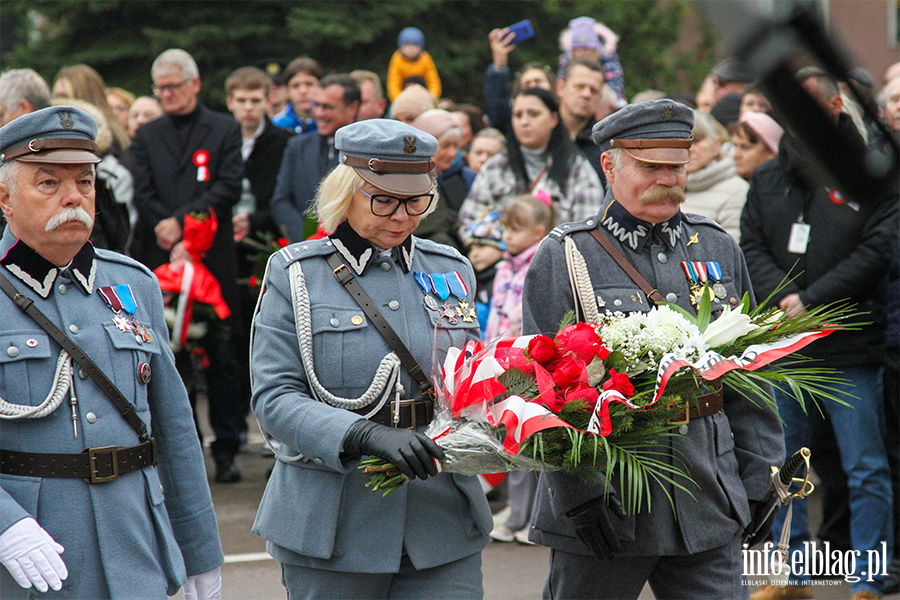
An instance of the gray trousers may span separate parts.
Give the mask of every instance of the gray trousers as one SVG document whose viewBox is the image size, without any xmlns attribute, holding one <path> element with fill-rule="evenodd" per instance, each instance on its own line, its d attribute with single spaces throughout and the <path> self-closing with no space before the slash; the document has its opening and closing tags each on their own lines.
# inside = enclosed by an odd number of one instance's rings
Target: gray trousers
<svg viewBox="0 0 900 600">
<path fill-rule="evenodd" d="M 430 599 L 453 600 L 478 600 L 484 597 L 481 552 L 456 561 L 430 569 L 416 570 L 406 554 L 402 556 L 399 573 L 361 573 L 330 571 L 282 563 L 282 583 L 286 586 L 288 600 L 426 600 Z"/>
<path fill-rule="evenodd" d="M 740 537 L 736 536 L 727 545 L 704 552 L 681 556 L 630 556 L 606 560 L 552 550 L 550 572 L 542 595 L 545 600 L 637 599 L 647 581 L 657 600 L 680 600 L 747 599 L 750 587 L 743 585 Z"/>
<path fill-rule="evenodd" d="M 508 504 L 510 508 L 510 515 L 504 525 L 514 532 L 520 531 L 528 526 L 531 520 L 532 510 L 537 489 L 538 473 L 531 471 L 510 471 L 507 476 L 508 486 Z"/>
</svg>

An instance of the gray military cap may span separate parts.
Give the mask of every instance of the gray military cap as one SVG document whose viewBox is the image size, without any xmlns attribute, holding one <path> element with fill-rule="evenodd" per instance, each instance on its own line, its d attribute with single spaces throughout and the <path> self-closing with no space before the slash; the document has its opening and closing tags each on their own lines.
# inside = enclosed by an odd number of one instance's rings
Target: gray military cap
<svg viewBox="0 0 900 600">
<path fill-rule="evenodd" d="M 369 119 L 341 127 L 335 134 L 335 148 L 340 150 L 340 163 L 354 168 L 363 179 L 386 193 L 409 196 L 429 193 L 433 189 L 435 181 L 432 172 L 434 165 L 432 159 L 438 148 L 438 141 L 431 135 L 399 121 L 387 119 Z"/>
<path fill-rule="evenodd" d="M 97 124 L 94 118 L 85 111 L 69 106 L 53 106 L 20 116 L 7 124 L 0 129 L 0 161 L 17 160 L 27 162 L 73 164 L 100 163 L 101 159 L 97 155 L 97 146 L 95 142 L 97 133 Z"/>
<path fill-rule="evenodd" d="M 627 105 L 594 125 L 592 132 L 592 139 L 604 152 L 612 148 L 621 148 L 631 157 L 644 162 L 663 164 L 687 164 L 690 160 L 691 132 L 694 120 L 693 111 L 686 106 L 670 99 L 661 99 Z"/>
</svg>

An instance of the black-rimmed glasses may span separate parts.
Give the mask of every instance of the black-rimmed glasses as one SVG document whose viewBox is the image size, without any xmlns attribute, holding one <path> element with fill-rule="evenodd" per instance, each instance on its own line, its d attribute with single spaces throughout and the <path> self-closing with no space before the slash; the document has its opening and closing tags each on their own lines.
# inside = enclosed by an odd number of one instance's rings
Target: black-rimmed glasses
<svg viewBox="0 0 900 600">
<path fill-rule="evenodd" d="M 395 214 L 399 208 L 401 204 L 405 205 L 405 209 L 408 216 L 419 216 L 425 213 L 430 206 L 434 198 L 434 194 L 426 194 L 402 199 L 394 196 L 383 194 L 369 194 L 357 186 L 358 190 L 370 199 L 371 210 L 374 215 L 382 217 L 389 217 Z"/>
<path fill-rule="evenodd" d="M 161 85 L 151 85 L 151 90 L 155 96 L 161 96 L 163 92 L 175 92 L 189 82 L 192 78 L 188 78 L 178 83 L 173 84 Z"/>
</svg>

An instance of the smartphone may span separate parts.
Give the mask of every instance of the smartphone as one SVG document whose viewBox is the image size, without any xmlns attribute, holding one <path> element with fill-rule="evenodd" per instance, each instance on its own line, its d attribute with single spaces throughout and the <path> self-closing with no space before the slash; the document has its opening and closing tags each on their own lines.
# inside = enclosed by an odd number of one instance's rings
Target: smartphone
<svg viewBox="0 0 900 600">
<path fill-rule="evenodd" d="M 535 37 L 535 33 L 530 20 L 527 19 L 516 23 L 508 27 L 509 31 L 515 35 L 511 43 L 513 44 L 517 44 Z"/>
</svg>

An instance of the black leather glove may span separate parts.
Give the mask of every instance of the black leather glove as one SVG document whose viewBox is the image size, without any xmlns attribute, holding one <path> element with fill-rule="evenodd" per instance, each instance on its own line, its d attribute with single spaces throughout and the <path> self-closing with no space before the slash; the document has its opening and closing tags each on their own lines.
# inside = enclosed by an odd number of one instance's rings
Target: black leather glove
<svg viewBox="0 0 900 600">
<path fill-rule="evenodd" d="M 572 520 L 578 539 L 599 558 L 608 560 L 613 558 L 615 554 L 621 550 L 621 544 L 611 519 L 610 510 L 620 517 L 624 517 L 625 513 L 614 489 L 608 487 L 609 496 L 605 498 L 600 497 L 583 504 L 568 512 L 566 516 Z"/>
<path fill-rule="evenodd" d="M 767 501 L 751 501 L 749 503 L 751 517 L 751 521 L 745 529 L 747 535 L 759 529 L 756 533 L 744 541 L 750 548 L 759 543 L 766 541 L 772 529 L 776 516 L 779 511 L 779 506 L 777 502 L 768 517 L 765 513 L 771 503 Z"/>
<path fill-rule="evenodd" d="M 374 423 L 367 420 L 359 420 L 349 430 L 343 442 L 344 451 L 351 454 L 376 456 L 391 462 L 405 475 L 411 479 L 418 478 L 423 480 L 430 476 L 437 476 L 437 467 L 432 459 L 443 460 L 444 452 L 433 440 L 424 435 L 409 429 L 394 428 Z"/>
</svg>

